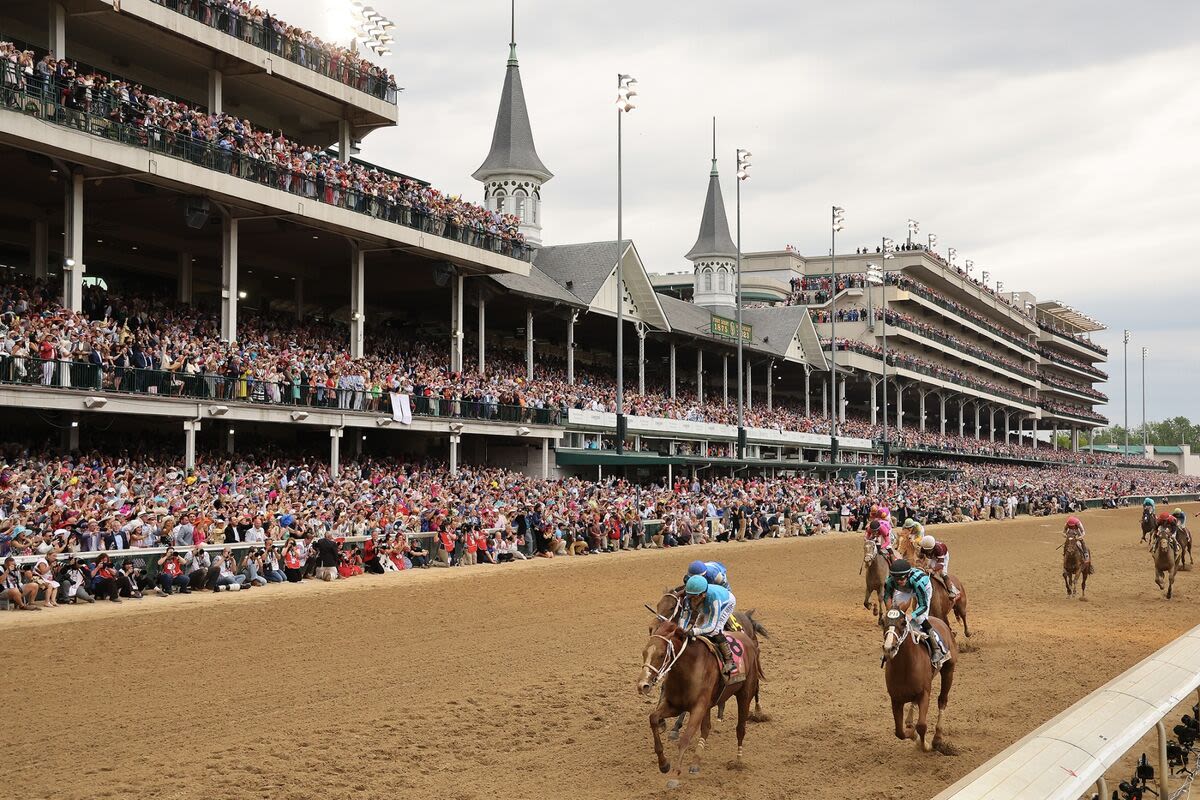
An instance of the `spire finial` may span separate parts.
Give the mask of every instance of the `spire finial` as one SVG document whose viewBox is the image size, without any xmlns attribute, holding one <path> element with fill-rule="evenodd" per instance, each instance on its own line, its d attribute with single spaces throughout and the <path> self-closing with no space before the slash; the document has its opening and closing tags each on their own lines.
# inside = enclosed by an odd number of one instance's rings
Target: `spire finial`
<svg viewBox="0 0 1200 800">
<path fill-rule="evenodd" d="M 714 115 L 712 119 L 712 123 L 713 127 L 712 132 L 713 147 L 712 156 L 712 166 L 710 176 L 718 176 L 716 148 L 716 116 Z"/>
<path fill-rule="evenodd" d="M 510 17 L 510 53 L 508 63 L 511 66 L 517 65 L 515 34 L 515 0 L 511 0 Z"/>
</svg>

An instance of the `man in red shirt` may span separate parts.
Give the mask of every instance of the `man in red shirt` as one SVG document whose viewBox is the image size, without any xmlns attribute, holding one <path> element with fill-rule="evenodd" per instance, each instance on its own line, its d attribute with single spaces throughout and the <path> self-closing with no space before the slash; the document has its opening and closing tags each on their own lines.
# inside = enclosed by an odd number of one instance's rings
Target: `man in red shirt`
<svg viewBox="0 0 1200 800">
<path fill-rule="evenodd" d="M 191 593 L 189 577 L 184 572 L 183 563 L 173 547 L 169 547 L 163 557 L 158 560 L 158 591 L 160 595 L 165 596 L 172 594 L 172 587 L 185 594 Z"/>
</svg>

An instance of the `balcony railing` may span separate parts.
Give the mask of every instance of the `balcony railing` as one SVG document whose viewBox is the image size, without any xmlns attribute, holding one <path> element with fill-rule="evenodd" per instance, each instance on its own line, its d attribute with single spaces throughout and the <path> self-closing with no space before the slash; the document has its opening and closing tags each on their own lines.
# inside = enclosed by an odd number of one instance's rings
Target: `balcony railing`
<svg viewBox="0 0 1200 800">
<path fill-rule="evenodd" d="M 1107 357 L 1108 350 L 1085 337 L 1078 334 L 1073 334 L 1063 330 L 1054 327 L 1040 320 L 1036 323 L 1043 330 L 1052 334 L 1072 341 L 1103 356 Z"/>
<path fill-rule="evenodd" d="M 1101 370 L 1094 366 L 1086 363 L 1066 356 L 1048 348 L 1043 347 L 1039 347 L 1039 353 L 1044 357 L 1054 362 L 1059 365 L 1065 365 L 1092 375 L 1106 381 L 1110 377 L 1105 371 Z"/>
<path fill-rule="evenodd" d="M 104 392 L 222 402 L 240 402 L 289 408 L 321 408 L 391 415 L 390 397 L 387 389 L 368 387 L 356 389 L 263 380 L 254 377 L 207 373 L 191 374 L 161 370 L 101 365 L 65 360 L 50 360 L 0 354 L 0 384 L 28 385 L 46 389 Z M 413 416 L 504 422 L 519 424 L 560 425 L 564 416 L 559 409 L 542 409 L 463 398 L 428 397 L 412 394 L 410 404 Z"/>
<path fill-rule="evenodd" d="M 903 280 L 896 284 L 900 290 L 909 291 L 938 306 L 956 315 L 1025 350 L 1032 355 L 1036 352 L 1034 346 L 1027 342 L 982 318 L 965 313 L 957 304 L 953 303 L 922 284 L 904 276 Z"/>
<path fill-rule="evenodd" d="M 276 30 L 271 23 L 289 27 L 268 15 L 261 24 L 240 15 L 235 5 L 204 0 L 151 0 L 155 3 L 254 46 L 389 103 L 396 105 L 398 91 L 394 79 L 378 66 L 366 71 L 347 62 L 347 54 L 308 44 Z"/>
<path fill-rule="evenodd" d="M 429 213 L 404 203 L 406 199 L 348 190 L 325 180 L 320 173 L 313 175 L 291 171 L 257 157 L 190 137 L 165 128 L 135 125 L 113 119 L 118 109 L 102 96 L 93 99 L 87 109 L 60 103 L 57 95 L 47 96 L 38 80 L 26 84 L 10 81 L 11 73 L 6 70 L 0 83 L 0 99 L 6 109 L 31 115 L 51 123 L 107 140 L 147 150 L 232 176 L 399 225 L 520 260 L 529 261 L 531 251 L 525 244 L 488 233 L 470 221 Z"/>
<path fill-rule="evenodd" d="M 1100 402 L 1107 403 L 1109 399 L 1107 395 L 1092 388 L 1057 379 L 1044 374 L 1040 378 L 1045 385 L 1066 391 L 1072 392 L 1095 399 Z"/>
<path fill-rule="evenodd" d="M 997 367 L 1033 380 L 1039 379 L 1037 373 L 1010 360 L 999 357 L 973 344 L 960 341 L 933 327 L 914 324 L 897 316 L 889 309 L 887 316 L 887 325 L 903 329 L 923 337 L 940 343 L 955 350 L 991 364 Z"/>
</svg>

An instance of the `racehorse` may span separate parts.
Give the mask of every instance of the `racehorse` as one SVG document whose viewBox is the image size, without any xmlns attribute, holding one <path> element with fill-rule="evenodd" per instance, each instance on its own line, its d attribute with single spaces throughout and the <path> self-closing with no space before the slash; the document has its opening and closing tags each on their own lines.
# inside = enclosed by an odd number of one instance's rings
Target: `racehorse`
<svg viewBox="0 0 1200 800">
<path fill-rule="evenodd" d="M 1082 544 L 1077 537 L 1069 537 L 1063 546 L 1063 576 L 1068 598 L 1075 595 L 1077 583 L 1082 580 L 1080 594 L 1082 600 L 1086 595 L 1086 588 L 1087 578 L 1090 571 L 1085 565 Z"/>
<path fill-rule="evenodd" d="M 1150 547 L 1154 562 L 1156 583 L 1160 589 L 1164 589 L 1164 576 L 1167 581 L 1166 588 L 1166 598 L 1171 600 L 1174 581 L 1180 558 L 1179 552 L 1180 546 L 1176 537 L 1168 526 L 1159 526 L 1151 536 Z"/>
<path fill-rule="evenodd" d="M 1184 526 L 1177 526 L 1175 536 L 1178 547 L 1178 551 L 1179 569 L 1186 571 L 1190 568 L 1187 562 L 1190 558 L 1192 566 L 1194 563 L 1194 556 L 1192 556 L 1192 538 L 1189 530 Z"/>
<path fill-rule="evenodd" d="M 656 685 L 663 685 L 657 706 L 648 717 L 660 773 L 668 773 L 672 763 L 665 758 L 660 726 L 667 718 L 688 712 L 688 722 L 678 740 L 678 752 L 675 763 L 675 777 L 679 776 L 688 749 L 696 738 L 690 773 L 698 774 L 701 754 L 711 729 L 711 708 L 731 697 L 736 697 L 738 706 L 737 735 L 737 759 L 743 756 L 743 743 L 751 700 L 757 692 L 762 674 L 758 646 L 746 631 L 729 632 L 735 654 L 740 647 L 741 667 L 745 672 L 745 680 L 730 686 L 723 683 L 721 658 L 704 642 L 687 636 L 683 629 L 673 621 L 663 619 L 653 630 L 643 650 L 643 665 L 637 687 L 640 694 L 647 696 Z"/>
<path fill-rule="evenodd" d="M 884 613 L 883 594 L 884 584 L 888 575 L 888 562 L 881 552 L 878 543 L 874 540 L 869 539 L 864 541 L 864 551 L 863 564 L 860 568 L 860 574 L 865 570 L 865 591 L 863 607 L 872 610 L 881 625 Z M 877 597 L 873 610 L 869 604 L 873 593 Z"/>
<path fill-rule="evenodd" d="M 963 626 L 965 636 L 970 637 L 970 633 L 967 618 L 967 595 L 964 585 L 953 575 L 947 575 L 947 582 L 958 589 L 958 595 L 952 603 L 946 587 L 934 575 L 930 573 L 930 581 L 932 592 L 930 604 L 929 616 L 941 619 L 949 626 L 951 612 Z"/>
<path fill-rule="evenodd" d="M 916 564 L 919 557 L 919 542 L 921 535 L 916 529 L 910 534 L 907 529 L 901 528 L 894 528 L 893 533 L 896 543 L 896 549 L 900 557 L 912 564 Z"/>
<path fill-rule="evenodd" d="M 904 610 L 894 607 L 885 614 L 882 648 L 885 665 L 885 683 L 891 700 L 896 736 L 901 739 L 914 738 L 922 750 L 928 752 L 938 745 L 941 739 L 941 725 L 953 681 L 958 652 L 953 632 L 943 620 L 929 616 L 929 623 L 942 639 L 950 654 L 940 669 L 941 680 L 937 704 L 937 714 L 932 742 L 926 742 L 928 708 L 931 694 L 933 673 L 932 658 L 924 646 L 917 641 Z M 913 725 L 914 709 L 918 712 L 915 729 Z"/>
<path fill-rule="evenodd" d="M 677 623 L 683 610 L 684 596 L 683 586 L 665 590 L 653 612 L 657 617 Z M 768 631 L 754 616 L 756 608 L 744 612 L 736 611 L 733 616 L 736 623 L 734 630 L 739 629 L 747 633 L 756 646 L 760 644 L 759 637 L 770 638 Z M 754 695 L 754 720 L 763 719 L 757 689 Z M 684 724 L 684 714 L 680 713 L 672 730 L 672 738 L 676 738 Z M 718 704 L 718 720 L 724 720 L 724 701 Z M 656 624 L 652 624 L 650 630 L 653 631 Z"/>
<path fill-rule="evenodd" d="M 1153 532 L 1157 524 L 1153 506 L 1143 506 L 1143 514 L 1141 518 L 1141 528 L 1142 532 L 1141 541 L 1147 543 L 1149 534 Z"/>
</svg>

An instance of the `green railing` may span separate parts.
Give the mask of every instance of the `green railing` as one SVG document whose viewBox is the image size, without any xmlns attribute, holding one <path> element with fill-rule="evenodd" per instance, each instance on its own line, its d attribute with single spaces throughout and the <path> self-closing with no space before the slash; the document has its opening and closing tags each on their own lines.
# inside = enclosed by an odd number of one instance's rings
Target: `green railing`
<svg viewBox="0 0 1200 800">
<path fill-rule="evenodd" d="M 155 3 L 233 37 L 389 103 L 396 105 L 398 90 L 394 80 L 386 71 L 378 67 L 365 71 L 348 63 L 344 54 L 304 43 L 266 24 L 258 24 L 233 10 L 230 4 L 208 0 L 150 0 Z M 285 27 L 292 27 L 268 15 L 264 22 L 276 22 Z"/>
<path fill-rule="evenodd" d="M 65 360 L 49 360 L 0 354 L 0 384 L 30 385 L 41 388 L 140 395 L 306 408 L 318 408 L 392 415 L 390 393 L 386 388 L 366 386 L 359 388 L 304 384 L 298 381 L 269 381 L 250 376 L 210 373 L 190 373 L 123 366 L 101 365 Z M 441 396 L 410 395 L 410 406 L 413 416 L 560 426 L 563 417 L 561 410 L 509 405 L 470 398 Z"/>
<path fill-rule="evenodd" d="M 85 109 L 80 105 L 60 103 L 57 94 L 44 92 L 41 81 L 33 80 L 23 86 L 10 80 L 11 72 L 7 70 L 0 75 L 0 100 L 6 109 L 19 112 L 96 137 L 186 161 L 198 166 L 337 207 L 520 260 L 530 261 L 530 250 L 524 243 L 487 232 L 481 224 L 454 214 L 443 216 L 421 207 L 422 199 L 406 195 L 382 195 L 342 188 L 340 184 L 326 181 L 320 169 L 322 155 L 315 158 L 313 174 L 295 172 L 257 157 L 160 127 L 135 125 L 120 121 L 121 106 L 101 91 Z"/>
</svg>

